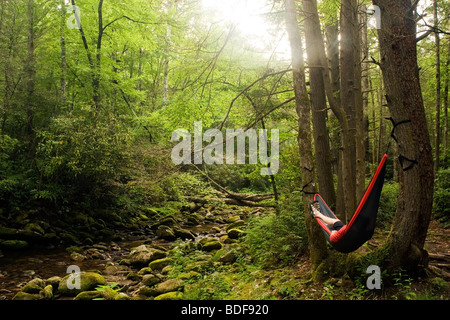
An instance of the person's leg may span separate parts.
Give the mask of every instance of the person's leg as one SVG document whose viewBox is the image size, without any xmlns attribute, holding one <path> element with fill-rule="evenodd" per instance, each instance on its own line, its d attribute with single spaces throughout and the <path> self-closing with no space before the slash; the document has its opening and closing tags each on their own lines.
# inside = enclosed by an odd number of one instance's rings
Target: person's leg
<svg viewBox="0 0 450 320">
<path fill-rule="evenodd" d="M 322 220 L 325 224 L 329 225 L 333 225 L 335 222 L 340 221 L 339 219 L 331 218 L 322 214 L 318 209 L 313 206 L 312 205 L 313 215 L 316 217 Z"/>
</svg>

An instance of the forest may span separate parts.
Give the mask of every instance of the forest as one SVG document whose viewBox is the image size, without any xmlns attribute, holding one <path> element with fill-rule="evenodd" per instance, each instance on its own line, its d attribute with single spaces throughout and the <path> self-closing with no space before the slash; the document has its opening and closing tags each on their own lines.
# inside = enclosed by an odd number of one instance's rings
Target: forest
<svg viewBox="0 0 450 320">
<path fill-rule="evenodd" d="M 446 0 L 114 0 L 0 0 L 0 300 L 449 300 L 450 287 L 450 150 L 448 143 L 450 60 L 450 2 Z M 328 212 L 344 224 L 340 248 L 312 210 L 317 199 L 322 213 Z"/>
</svg>

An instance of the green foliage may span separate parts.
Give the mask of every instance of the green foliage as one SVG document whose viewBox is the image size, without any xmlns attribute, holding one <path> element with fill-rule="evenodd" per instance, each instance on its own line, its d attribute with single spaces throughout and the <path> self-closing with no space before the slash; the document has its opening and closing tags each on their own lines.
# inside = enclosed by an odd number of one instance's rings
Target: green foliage
<svg viewBox="0 0 450 320">
<path fill-rule="evenodd" d="M 38 199 L 42 198 L 54 201 L 81 202 L 95 206 L 96 202 L 113 186 L 114 182 L 120 179 L 120 168 L 125 166 L 129 144 L 132 138 L 130 134 L 122 122 L 111 115 L 96 116 L 90 107 L 84 107 L 72 112 L 68 115 L 55 118 L 47 130 L 42 130 L 39 134 L 40 142 L 38 146 L 36 163 L 43 179 L 42 184 L 39 189 L 33 191 L 34 197 Z"/>
<path fill-rule="evenodd" d="M 28 190 L 34 185 L 33 180 L 30 176 L 30 170 L 23 156 L 24 146 L 19 140 L 6 135 L 0 134 L 0 208 L 4 207 L 11 211 L 17 209 L 23 202 L 26 199 Z"/>
<path fill-rule="evenodd" d="M 246 230 L 245 244 L 250 254 L 255 261 L 264 267 L 268 267 L 276 265 L 292 263 L 297 257 L 303 253 L 307 246 L 307 236 L 302 214 L 299 210 L 286 209 L 282 209 L 279 214 L 270 214 L 258 217 L 251 220 Z"/>
<path fill-rule="evenodd" d="M 14 190 L 18 183 L 18 182 L 12 175 L 12 166 L 11 155 L 17 146 L 19 142 L 15 139 L 13 139 L 7 135 L 0 135 L 0 200 L 4 197 L 3 195 Z"/>
<path fill-rule="evenodd" d="M 450 168 L 445 169 L 440 169 L 437 174 L 435 182 L 434 198 L 433 209 L 435 217 L 447 227 L 450 223 Z"/>
<path fill-rule="evenodd" d="M 389 229 L 391 226 L 393 218 L 395 214 L 397 205 L 398 189 L 398 183 L 393 181 L 386 181 L 384 184 L 383 189 L 381 194 L 379 208 L 377 218 L 377 226 L 383 229 Z"/>
<path fill-rule="evenodd" d="M 104 297 L 100 298 L 96 298 L 92 300 L 114 300 L 114 299 L 118 294 L 118 293 L 121 289 L 122 288 L 118 287 L 118 283 L 112 282 L 114 283 L 108 283 L 107 285 L 103 285 L 97 286 L 95 290 L 101 292 L 102 292 Z"/>
<path fill-rule="evenodd" d="M 393 281 L 394 281 L 394 285 L 398 290 L 393 296 L 394 299 L 398 300 L 403 299 L 410 300 L 414 300 L 416 297 L 416 293 L 413 291 L 412 286 L 413 279 L 408 276 L 405 272 L 404 270 L 400 269 L 395 271 L 392 277 Z"/>
</svg>

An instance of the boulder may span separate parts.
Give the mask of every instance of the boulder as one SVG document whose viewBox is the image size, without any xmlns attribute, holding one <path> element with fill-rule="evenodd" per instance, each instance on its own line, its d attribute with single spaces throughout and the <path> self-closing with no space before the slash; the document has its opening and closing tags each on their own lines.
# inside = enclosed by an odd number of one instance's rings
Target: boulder
<svg viewBox="0 0 450 320">
<path fill-rule="evenodd" d="M 28 247 L 28 243 L 26 241 L 22 240 L 7 240 L 3 241 L 0 241 L 0 248 L 12 250 L 19 250 L 24 249 Z"/>
<path fill-rule="evenodd" d="M 138 276 L 139 275 L 143 276 L 142 275 L 150 274 L 152 273 L 152 269 L 149 267 L 143 267 L 145 268 L 141 268 L 138 272 Z"/>
<path fill-rule="evenodd" d="M 237 257 L 236 253 L 233 251 L 229 251 L 219 257 L 218 261 L 225 264 L 230 263 L 234 263 L 236 261 Z"/>
<path fill-rule="evenodd" d="M 151 288 L 147 286 L 143 286 L 139 288 L 138 294 L 139 296 L 152 297 L 157 296 L 158 294 L 157 290 L 155 288 Z"/>
<path fill-rule="evenodd" d="M 52 285 L 52 286 L 55 291 L 58 287 L 61 280 L 61 277 L 57 276 L 53 276 L 45 280 L 45 284 L 48 285 Z"/>
<path fill-rule="evenodd" d="M 188 272 L 182 273 L 177 276 L 178 279 L 183 280 L 187 280 L 195 278 L 200 278 L 202 277 L 201 274 L 195 271 L 190 271 Z"/>
<path fill-rule="evenodd" d="M 187 240 L 192 239 L 190 240 L 195 240 L 195 235 L 189 230 L 183 229 L 179 227 L 175 227 L 174 226 L 173 231 L 176 237 L 181 239 L 183 240 Z"/>
<path fill-rule="evenodd" d="M 17 229 L 9 228 L 1 226 L 0 227 L 0 239 L 14 239 L 18 231 Z"/>
<path fill-rule="evenodd" d="M 158 283 L 160 283 L 162 280 L 163 279 L 159 276 L 152 274 L 147 274 L 142 277 L 142 283 L 146 286 L 151 287 Z"/>
<path fill-rule="evenodd" d="M 202 246 L 202 250 L 207 251 L 209 251 L 218 250 L 222 248 L 222 244 L 219 240 L 215 239 L 216 240 L 209 241 L 203 244 Z"/>
<path fill-rule="evenodd" d="M 232 228 L 227 231 L 228 237 L 231 239 L 236 239 L 244 235 L 246 233 L 240 229 L 236 228 Z"/>
<path fill-rule="evenodd" d="M 72 252 L 70 255 L 70 259 L 75 262 L 80 262 L 84 260 L 85 260 L 86 257 L 83 255 L 77 252 Z"/>
<path fill-rule="evenodd" d="M 124 293 L 119 293 L 115 296 L 114 300 L 131 300 L 131 297 Z"/>
<path fill-rule="evenodd" d="M 159 271 L 163 269 L 165 267 L 172 263 L 172 259 L 168 258 L 161 258 L 163 259 L 158 259 L 151 262 L 150 261 L 149 267 L 154 271 Z"/>
<path fill-rule="evenodd" d="M 27 223 L 29 224 L 25 225 L 24 229 L 30 231 L 35 232 L 42 235 L 45 233 L 44 229 L 39 225 L 35 223 Z"/>
<path fill-rule="evenodd" d="M 156 229 L 163 225 L 165 226 L 169 226 L 170 227 L 176 224 L 176 219 L 172 216 L 169 216 L 162 218 L 156 222 L 156 223 L 151 226 L 151 229 Z"/>
<path fill-rule="evenodd" d="M 183 288 L 184 284 L 184 283 L 182 280 L 174 278 L 175 279 L 170 279 L 163 282 L 157 285 L 156 290 L 159 294 L 165 293 L 173 291 L 178 291 L 178 290 Z"/>
<path fill-rule="evenodd" d="M 53 288 L 51 284 L 46 285 L 45 281 L 39 278 L 35 278 L 27 283 L 13 298 L 13 300 L 48 300 L 52 299 L 53 295 Z"/>
<path fill-rule="evenodd" d="M 53 286 L 49 284 L 50 285 L 45 286 L 40 292 L 41 297 L 45 300 L 49 300 L 52 299 L 53 295 Z"/>
<path fill-rule="evenodd" d="M 228 230 L 242 226 L 244 226 L 246 224 L 245 221 L 241 220 L 238 220 L 228 225 L 226 229 L 228 232 Z"/>
<path fill-rule="evenodd" d="M 141 267 L 148 266 L 149 263 L 154 260 L 159 259 L 166 257 L 166 253 L 163 251 L 152 247 L 147 245 L 142 245 L 133 249 L 130 253 L 129 258 L 128 256 L 129 262 L 130 264 L 136 266 Z"/>
<path fill-rule="evenodd" d="M 165 225 L 160 225 L 157 230 L 156 233 L 157 236 L 162 239 L 169 241 L 173 241 L 177 238 L 173 230 L 169 227 Z"/>
<path fill-rule="evenodd" d="M 202 261 L 197 261 L 187 265 L 186 267 L 186 271 L 192 271 L 201 273 L 204 272 L 213 267 L 213 262 L 209 260 L 200 260 Z"/>
<path fill-rule="evenodd" d="M 38 294 L 32 294 L 20 291 L 11 299 L 14 300 L 41 300 L 41 296 Z"/>
<path fill-rule="evenodd" d="M 31 294 L 38 294 L 45 286 L 45 281 L 39 278 L 35 278 L 27 283 L 21 290 L 23 292 Z"/>
<path fill-rule="evenodd" d="M 59 284 L 58 291 L 61 295 L 66 296 L 77 296 L 80 292 L 94 290 L 98 286 L 107 284 L 103 276 L 97 273 L 93 272 L 81 272 L 80 277 L 80 289 L 74 288 L 72 289 L 68 288 L 68 283 L 69 277 L 73 276 L 70 274 L 64 277 Z"/>
<path fill-rule="evenodd" d="M 166 293 L 159 295 L 154 298 L 154 300 L 182 300 L 183 298 L 183 293 L 181 292 L 169 292 L 167 293 Z"/>
<path fill-rule="evenodd" d="M 79 293 L 74 299 L 75 300 L 90 300 L 103 298 L 102 292 L 96 290 L 92 290 L 90 291 L 84 291 Z"/>
</svg>

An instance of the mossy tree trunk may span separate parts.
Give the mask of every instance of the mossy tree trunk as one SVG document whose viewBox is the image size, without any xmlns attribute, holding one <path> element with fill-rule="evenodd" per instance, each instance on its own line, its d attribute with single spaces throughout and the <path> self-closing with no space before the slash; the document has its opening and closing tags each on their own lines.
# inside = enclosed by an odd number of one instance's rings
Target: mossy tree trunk
<svg viewBox="0 0 450 320">
<path fill-rule="evenodd" d="M 395 131 L 398 142 L 398 153 L 412 161 L 405 160 L 404 167 L 413 166 L 405 171 L 400 170 L 398 204 L 392 228 L 384 249 L 388 248 L 390 252 L 388 265 L 390 269 L 402 268 L 408 271 L 417 271 L 419 266 L 425 261 L 426 253 L 423 248 L 431 215 L 434 181 L 432 154 L 421 90 L 417 61 L 416 42 L 416 26 L 413 6 L 411 0 L 374 0 L 373 4 L 379 6 L 381 11 L 381 27 L 378 31 L 381 54 L 380 64 L 386 89 L 386 98 L 391 115 L 396 122 L 410 120 L 410 122 L 398 126 Z"/>
<path fill-rule="evenodd" d="M 322 70 L 327 69 L 326 62 L 321 59 L 320 53 L 325 52 L 323 40 L 317 8 L 316 0 L 303 0 L 303 8 L 305 35 L 307 58 L 309 69 L 309 73 L 312 113 L 313 131 L 315 150 L 315 156 L 319 191 L 321 195 L 327 202 L 330 207 L 334 208 L 336 203 L 336 196 L 335 192 L 332 172 L 329 137 L 326 123 L 327 113 L 327 104 L 325 86 Z"/>
<path fill-rule="evenodd" d="M 297 19 L 295 0 L 285 0 L 286 25 L 291 48 L 294 88 L 296 109 L 298 116 L 298 130 L 299 128 L 298 140 L 300 159 L 300 166 L 302 171 L 303 199 L 304 216 L 306 226 L 308 233 L 310 257 L 313 271 L 317 268 L 327 255 L 326 243 L 319 226 L 312 218 L 309 212 L 309 204 L 313 199 L 313 193 L 316 191 L 313 183 L 314 175 L 313 165 L 311 129 L 310 122 L 311 120 L 309 98 L 306 89 L 305 70 L 304 65 L 302 41 Z"/>
</svg>

